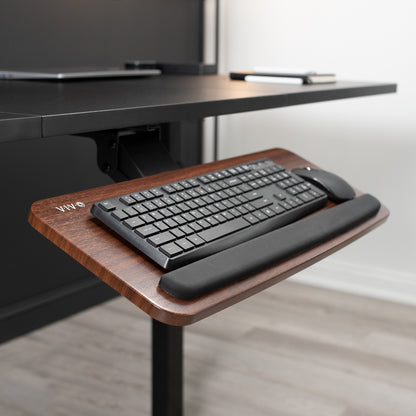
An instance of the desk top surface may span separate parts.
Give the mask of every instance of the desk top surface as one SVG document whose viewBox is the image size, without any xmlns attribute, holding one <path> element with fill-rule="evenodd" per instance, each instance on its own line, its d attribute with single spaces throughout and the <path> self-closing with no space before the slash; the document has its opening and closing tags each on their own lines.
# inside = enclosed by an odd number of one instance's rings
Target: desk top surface
<svg viewBox="0 0 416 416">
<path fill-rule="evenodd" d="M 334 84 L 306 85 L 296 85 L 256 83 L 230 80 L 228 76 L 214 75 L 199 76 L 165 75 L 160 77 L 59 82 L 0 80 L 0 112 L 22 114 L 37 120 L 39 124 L 33 127 L 32 135 L 39 134 L 38 138 L 69 134 L 75 134 L 112 129 L 119 129 L 155 123 L 169 122 L 293 105 L 353 97 L 395 92 L 397 85 L 390 83 L 353 82 L 340 81 Z M 0 124 L 6 120 L 0 117 Z"/>
<path fill-rule="evenodd" d="M 0 112 L 0 142 L 29 139 L 41 137 L 41 125 L 42 121 L 40 116 L 27 114 L 21 114 Z"/>
<path fill-rule="evenodd" d="M 155 319 L 170 325 L 182 326 L 198 321 L 261 291 L 300 271 L 357 239 L 384 221 L 389 214 L 384 205 L 375 217 L 329 241 L 279 263 L 263 271 L 248 278 L 191 301 L 184 301 L 171 297 L 158 287 L 159 280 L 164 271 L 102 224 L 90 214 L 91 205 L 96 201 L 141 190 L 228 167 L 262 157 L 268 157 L 289 169 L 315 165 L 290 152 L 279 149 L 271 150 L 160 174 L 39 201 L 33 204 L 29 216 L 29 221 L 33 227 L 114 289 Z M 75 204 L 81 202 L 76 209 L 62 211 L 56 208 L 68 204 Z M 326 208 L 331 207 L 329 202 Z"/>
</svg>

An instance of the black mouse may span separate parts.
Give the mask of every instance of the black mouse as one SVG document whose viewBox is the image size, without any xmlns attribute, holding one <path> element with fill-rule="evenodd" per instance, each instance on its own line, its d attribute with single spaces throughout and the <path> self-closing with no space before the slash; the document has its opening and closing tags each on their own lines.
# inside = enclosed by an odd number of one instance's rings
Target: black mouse
<svg viewBox="0 0 416 416">
<path fill-rule="evenodd" d="M 307 167 L 305 168 L 296 168 L 292 170 L 293 173 L 310 182 L 318 187 L 327 193 L 329 199 L 335 202 L 342 202 L 353 199 L 355 196 L 355 191 L 345 180 L 337 175 L 327 171 Z"/>
</svg>

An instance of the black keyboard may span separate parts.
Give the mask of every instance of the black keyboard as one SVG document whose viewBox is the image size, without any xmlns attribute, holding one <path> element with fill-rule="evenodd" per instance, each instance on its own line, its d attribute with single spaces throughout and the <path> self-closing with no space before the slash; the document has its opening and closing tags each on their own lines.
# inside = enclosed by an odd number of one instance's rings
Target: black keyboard
<svg viewBox="0 0 416 416">
<path fill-rule="evenodd" d="M 327 200 L 326 194 L 316 187 L 268 159 L 260 159 L 221 170 L 156 187 L 131 193 L 95 203 L 91 211 L 93 215 L 165 269 L 170 270 L 198 260 L 291 223 L 324 206 Z"/>
</svg>

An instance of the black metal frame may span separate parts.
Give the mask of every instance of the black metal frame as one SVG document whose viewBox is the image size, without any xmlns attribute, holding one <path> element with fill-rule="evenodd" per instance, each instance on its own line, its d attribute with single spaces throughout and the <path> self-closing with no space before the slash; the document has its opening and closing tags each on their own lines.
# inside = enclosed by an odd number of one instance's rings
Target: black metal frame
<svg viewBox="0 0 416 416">
<path fill-rule="evenodd" d="M 99 168 L 117 182 L 175 169 L 181 166 L 195 165 L 201 162 L 201 131 L 202 127 L 201 120 L 165 124 L 156 126 L 138 127 L 133 129 L 117 131 L 107 131 L 85 134 L 96 142 L 97 148 L 97 161 Z M 164 324 L 152 319 L 152 416 L 183 416 L 183 328 Z"/>
<path fill-rule="evenodd" d="M 156 125 L 136 127 L 128 129 L 86 133 L 83 136 L 93 139 L 97 147 L 97 163 L 100 169 L 116 182 L 132 179 L 177 169 L 181 167 L 196 165 L 202 162 L 202 120 L 176 122 Z"/>
<path fill-rule="evenodd" d="M 183 327 L 172 326 L 164 324 L 152 319 L 152 416 L 182 416 L 183 412 Z"/>
</svg>

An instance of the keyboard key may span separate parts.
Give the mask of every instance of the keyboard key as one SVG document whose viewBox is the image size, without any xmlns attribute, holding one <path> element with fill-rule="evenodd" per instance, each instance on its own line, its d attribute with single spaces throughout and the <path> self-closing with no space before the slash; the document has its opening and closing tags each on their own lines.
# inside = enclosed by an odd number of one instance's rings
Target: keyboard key
<svg viewBox="0 0 416 416">
<path fill-rule="evenodd" d="M 247 209 L 247 211 L 251 212 L 255 210 L 255 208 L 252 204 L 248 203 L 244 204 L 243 207 Z"/>
<path fill-rule="evenodd" d="M 239 195 L 236 197 L 240 202 L 241 203 L 245 203 L 249 200 L 243 195 Z"/>
<path fill-rule="evenodd" d="M 240 185 L 239 188 L 241 191 L 246 192 L 250 192 L 252 188 L 247 184 L 242 184 L 244 185 Z"/>
<path fill-rule="evenodd" d="M 131 194 L 130 196 L 136 200 L 138 202 L 143 202 L 145 201 L 145 197 L 138 192 Z"/>
<path fill-rule="evenodd" d="M 147 225 L 136 229 L 135 231 L 140 237 L 145 238 L 149 237 L 160 232 L 158 228 L 153 225 Z"/>
<path fill-rule="evenodd" d="M 227 219 L 225 217 L 220 214 L 216 214 L 213 216 L 218 222 L 223 223 L 227 221 Z"/>
<path fill-rule="evenodd" d="M 143 206 L 145 206 L 149 211 L 157 209 L 157 206 L 152 203 L 153 202 L 148 201 L 144 203 L 143 202 Z"/>
<path fill-rule="evenodd" d="M 219 212 L 218 207 L 217 209 L 214 205 L 210 205 L 206 207 L 208 208 L 207 209 L 213 214 L 215 214 Z"/>
<path fill-rule="evenodd" d="M 212 241 L 230 234 L 248 227 L 250 224 L 243 218 L 238 218 L 219 225 L 198 233 L 199 237 L 200 237 L 207 242 L 211 242 Z"/>
<path fill-rule="evenodd" d="M 305 192 L 303 193 L 298 195 L 298 198 L 302 200 L 304 202 L 308 202 L 313 200 L 315 198 L 307 192 Z"/>
<path fill-rule="evenodd" d="M 253 201 L 262 197 L 263 196 L 262 192 L 258 191 L 249 191 L 251 192 L 246 192 L 243 196 L 247 198 L 249 201 Z"/>
<path fill-rule="evenodd" d="M 280 200 L 285 200 L 287 198 L 286 194 L 282 192 L 277 192 L 279 193 L 275 193 L 274 196 L 276 198 Z"/>
<path fill-rule="evenodd" d="M 192 199 L 192 197 L 188 192 L 184 191 L 183 192 L 179 192 L 178 195 L 185 201 Z"/>
<path fill-rule="evenodd" d="M 188 205 L 184 203 L 181 203 L 177 205 L 177 208 L 183 212 L 189 211 L 191 209 Z"/>
<path fill-rule="evenodd" d="M 165 218 L 162 214 L 157 211 L 153 211 L 155 212 L 151 212 L 150 215 L 155 219 L 153 220 L 159 221 L 163 220 Z"/>
<path fill-rule="evenodd" d="M 210 217 L 206 217 L 205 220 L 212 226 L 218 225 L 220 223 L 212 216 L 208 216 Z"/>
<path fill-rule="evenodd" d="M 242 206 L 238 206 L 236 209 L 243 215 L 249 212 L 246 208 Z"/>
<path fill-rule="evenodd" d="M 188 189 L 192 188 L 192 186 L 188 181 L 184 180 L 185 181 L 180 181 L 179 183 L 184 189 Z"/>
<path fill-rule="evenodd" d="M 109 212 L 116 209 L 116 206 L 112 203 L 109 201 L 103 201 L 98 204 L 100 208 L 107 212 Z"/>
<path fill-rule="evenodd" d="M 177 224 L 182 225 L 186 224 L 187 222 L 182 216 L 178 215 L 172 218 Z"/>
<path fill-rule="evenodd" d="M 238 193 L 234 191 L 234 188 L 228 188 L 230 189 L 225 189 L 224 192 L 226 193 L 228 197 L 233 197 L 237 195 Z"/>
<path fill-rule="evenodd" d="M 211 214 L 211 212 L 207 209 L 204 207 L 201 208 L 197 210 L 202 214 L 203 218 L 204 217 L 210 216 Z"/>
<path fill-rule="evenodd" d="M 178 192 L 182 191 L 185 189 L 178 183 L 174 183 L 170 185 Z"/>
<path fill-rule="evenodd" d="M 294 208 L 295 208 L 299 205 L 295 200 L 291 199 L 287 199 L 286 202 L 292 206 Z"/>
<path fill-rule="evenodd" d="M 163 197 L 164 195 L 164 194 L 161 190 L 157 188 L 154 188 L 149 191 L 156 197 Z"/>
<path fill-rule="evenodd" d="M 188 190 L 187 189 L 187 193 L 194 199 L 195 202 L 195 198 L 199 198 L 200 196 L 200 195 L 196 190 L 192 189 Z"/>
<path fill-rule="evenodd" d="M 124 208 L 123 211 L 130 217 L 136 216 L 137 215 L 137 211 L 132 207 L 127 207 L 129 208 Z"/>
<path fill-rule="evenodd" d="M 231 173 L 230 174 L 227 170 L 223 170 L 219 172 L 223 175 L 223 177 L 227 178 L 231 176 L 232 176 Z"/>
<path fill-rule="evenodd" d="M 140 219 L 147 224 L 154 222 L 155 220 L 151 215 L 147 214 L 144 214 L 140 216 Z"/>
<path fill-rule="evenodd" d="M 208 192 L 202 187 L 198 187 L 200 188 L 196 188 L 195 191 L 201 196 L 207 195 Z"/>
<path fill-rule="evenodd" d="M 234 217 L 229 211 L 225 211 L 220 214 L 228 221 L 232 220 Z"/>
<path fill-rule="evenodd" d="M 182 238 L 174 243 L 181 247 L 184 251 L 188 251 L 194 248 L 195 246 L 194 244 L 187 239 L 186 238 Z"/>
<path fill-rule="evenodd" d="M 251 224 L 255 224 L 259 222 L 260 220 L 258 218 L 251 214 L 247 214 L 249 215 L 244 216 L 244 219 L 250 223 Z"/>
<path fill-rule="evenodd" d="M 167 219 L 166 218 L 163 222 L 167 225 L 168 225 L 169 228 L 173 228 L 178 226 L 178 223 L 171 218 Z"/>
<path fill-rule="evenodd" d="M 304 204 L 304 202 L 300 199 L 298 197 L 295 197 L 291 199 L 294 200 L 298 205 L 299 206 Z"/>
<path fill-rule="evenodd" d="M 192 186 L 193 187 L 198 187 L 201 185 L 197 182 L 199 181 L 195 178 L 192 178 L 188 180 L 188 184 L 189 182 Z"/>
<path fill-rule="evenodd" d="M 203 184 L 207 184 L 211 182 L 212 181 L 205 176 L 201 176 L 197 179 Z"/>
<path fill-rule="evenodd" d="M 124 204 L 128 206 L 135 204 L 137 201 L 133 198 L 130 196 L 124 196 L 119 199 L 119 200 Z"/>
<path fill-rule="evenodd" d="M 160 209 L 166 206 L 165 202 L 161 199 L 157 199 L 152 201 L 153 203 L 154 204 Z"/>
<path fill-rule="evenodd" d="M 219 211 L 223 211 L 228 208 L 223 204 L 221 203 L 223 202 L 217 202 L 219 203 L 215 203 L 214 205 Z"/>
<path fill-rule="evenodd" d="M 282 201 L 278 204 L 281 205 L 284 209 L 288 210 L 291 210 L 293 208 L 289 203 L 285 201 Z"/>
<path fill-rule="evenodd" d="M 145 224 L 142 220 L 137 217 L 132 217 L 134 218 L 130 218 L 122 222 L 128 228 L 132 230 L 140 226 L 142 226 Z"/>
<path fill-rule="evenodd" d="M 284 181 L 281 181 L 275 184 L 279 187 L 279 188 L 284 189 L 288 188 L 289 186 L 284 183 Z"/>
<path fill-rule="evenodd" d="M 149 211 L 148 210 L 143 204 L 137 204 L 132 207 L 140 214 L 143 214 Z"/>
<path fill-rule="evenodd" d="M 173 195 L 171 195 L 170 198 L 176 203 L 178 203 L 183 202 L 183 198 L 182 198 L 177 194 Z"/>
<path fill-rule="evenodd" d="M 183 213 L 185 214 L 182 214 L 182 216 L 187 222 L 191 222 L 195 220 L 195 216 L 194 218 L 191 214 L 187 213 Z"/>
<path fill-rule="evenodd" d="M 175 235 L 174 235 L 168 231 L 155 235 L 149 238 L 148 237 L 148 241 L 154 246 L 157 247 L 175 240 L 176 239 Z"/>
<path fill-rule="evenodd" d="M 242 213 L 235 208 L 233 208 L 229 210 L 230 214 L 231 214 L 235 217 L 238 217 L 242 215 Z"/>
<path fill-rule="evenodd" d="M 260 211 L 254 211 L 252 214 L 261 221 L 263 221 L 269 218 L 268 217 L 268 216 L 262 212 Z"/>
<path fill-rule="evenodd" d="M 189 208 L 193 210 L 198 208 L 200 206 L 193 201 L 189 201 L 185 202 L 185 203 Z"/>
<path fill-rule="evenodd" d="M 167 218 L 173 216 L 173 214 L 171 210 L 166 208 L 164 208 L 158 211 L 164 218 Z"/>
<path fill-rule="evenodd" d="M 178 228 L 173 228 L 175 229 L 171 229 L 170 231 L 176 238 L 180 238 L 185 236 L 185 233 Z"/>
<path fill-rule="evenodd" d="M 156 222 L 153 225 L 159 229 L 161 231 L 165 231 L 169 229 L 169 228 L 164 222 L 160 221 Z"/>
<path fill-rule="evenodd" d="M 149 191 L 142 191 L 141 193 L 143 197 L 147 200 L 148 199 L 153 199 L 155 196 Z"/>
<path fill-rule="evenodd" d="M 211 226 L 209 222 L 208 222 L 204 219 L 200 220 L 198 220 L 197 223 L 204 229 L 210 228 Z"/>
<path fill-rule="evenodd" d="M 269 208 L 272 210 L 277 214 L 282 214 L 287 211 L 284 208 L 277 204 L 276 204 Z"/>
<path fill-rule="evenodd" d="M 176 206 L 169 206 L 168 208 L 172 213 L 172 214 L 176 215 L 181 214 L 182 211 Z"/>
<path fill-rule="evenodd" d="M 182 226 L 178 227 L 181 231 L 185 233 L 185 235 L 190 235 L 194 233 L 194 231 L 187 225 Z"/>
<path fill-rule="evenodd" d="M 226 179 L 224 182 L 229 186 L 235 186 L 240 184 L 243 182 L 237 177 L 231 177 L 233 178 Z"/>
<path fill-rule="evenodd" d="M 195 219 L 199 219 L 203 218 L 203 214 L 198 210 L 193 210 L 188 213 L 193 216 Z"/>
<path fill-rule="evenodd" d="M 217 194 L 219 193 L 214 193 L 210 195 L 210 199 L 211 197 L 213 201 L 214 199 L 214 202 L 218 202 L 221 201 L 222 198 Z"/>
<path fill-rule="evenodd" d="M 310 195 L 311 195 L 315 198 L 317 198 L 323 195 L 323 191 L 319 191 L 311 190 L 309 191 L 308 191 Z"/>
<path fill-rule="evenodd" d="M 252 205 L 257 209 L 259 209 L 272 205 L 273 203 L 274 202 L 267 198 L 261 198 L 263 199 L 256 200 L 251 202 Z"/>
<path fill-rule="evenodd" d="M 169 206 L 170 205 L 176 204 L 174 203 L 176 202 L 172 199 L 166 196 L 163 197 L 159 199 L 165 203 L 165 204 Z"/>
<path fill-rule="evenodd" d="M 235 203 L 234 205 L 230 200 L 225 200 L 221 202 L 223 203 L 222 204 L 228 209 L 234 208 L 235 207 Z"/>
<path fill-rule="evenodd" d="M 265 208 L 261 210 L 264 214 L 266 214 L 269 218 L 273 217 L 277 215 L 272 209 L 269 208 Z"/>
<path fill-rule="evenodd" d="M 207 196 L 203 196 L 201 199 L 207 204 L 211 204 L 215 202 L 210 196 L 206 195 Z"/>
<path fill-rule="evenodd" d="M 187 236 L 187 239 L 195 245 L 196 247 L 201 246 L 205 244 L 204 240 L 202 238 L 195 234 L 196 235 Z"/>
<path fill-rule="evenodd" d="M 203 230 L 203 226 L 202 228 L 197 222 L 192 222 L 194 223 L 190 223 L 189 226 L 191 228 L 196 232 Z"/>
<path fill-rule="evenodd" d="M 176 192 L 175 188 L 174 188 L 170 185 L 166 185 L 161 188 L 166 192 L 166 193 L 171 194 Z"/>
<path fill-rule="evenodd" d="M 124 211 L 120 210 L 116 210 L 111 213 L 112 217 L 113 217 L 120 221 L 124 220 L 128 218 L 128 216 Z"/>
<path fill-rule="evenodd" d="M 170 243 L 160 247 L 160 251 L 169 257 L 173 257 L 183 252 L 183 249 L 176 244 L 174 243 Z"/>
</svg>

